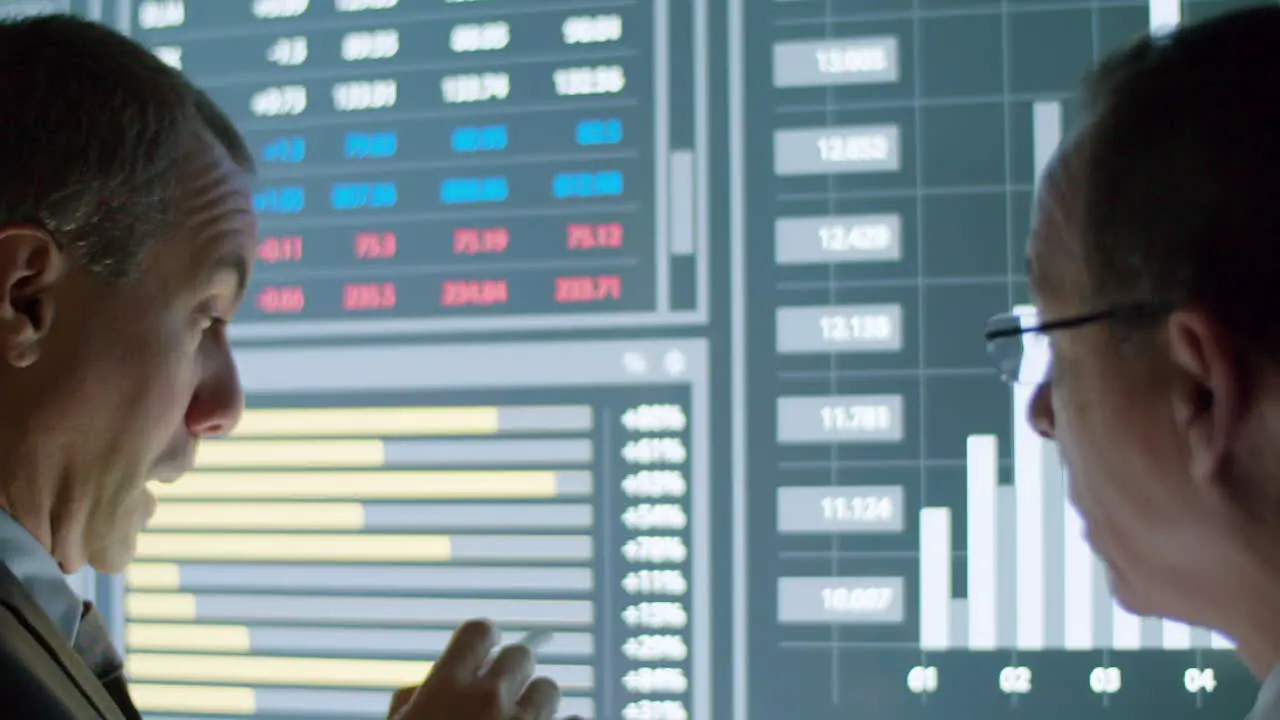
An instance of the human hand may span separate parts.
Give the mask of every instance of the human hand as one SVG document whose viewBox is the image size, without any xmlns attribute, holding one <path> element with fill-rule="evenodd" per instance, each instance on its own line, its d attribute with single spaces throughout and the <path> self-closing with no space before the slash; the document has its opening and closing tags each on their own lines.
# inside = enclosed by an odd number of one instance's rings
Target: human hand
<svg viewBox="0 0 1280 720">
<path fill-rule="evenodd" d="M 518 644 L 506 646 L 486 668 L 486 663 L 498 640 L 498 633 L 489 622 L 474 620 L 460 626 L 422 685 L 398 690 L 392 698 L 389 720 L 552 720 L 556 715 L 560 698 L 559 686 L 547 678 L 533 678 L 535 664 L 532 649 Z"/>
</svg>

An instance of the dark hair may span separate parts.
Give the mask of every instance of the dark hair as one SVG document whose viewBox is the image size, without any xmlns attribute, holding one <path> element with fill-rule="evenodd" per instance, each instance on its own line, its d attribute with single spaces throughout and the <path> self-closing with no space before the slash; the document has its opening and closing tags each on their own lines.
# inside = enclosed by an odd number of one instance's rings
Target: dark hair
<svg viewBox="0 0 1280 720">
<path fill-rule="evenodd" d="M 1280 323 L 1273 314 L 1280 305 L 1280 97 L 1275 78 L 1280 68 L 1280 7 L 1272 5 L 1224 14 L 1163 37 L 1144 38 L 1108 58 L 1087 79 L 1085 96 L 1087 117 L 1080 148 L 1082 189 L 1081 220 L 1084 270 L 1095 301 L 1104 304 L 1146 302 L 1173 305 L 1200 303 L 1259 351 L 1280 360 Z"/>
<path fill-rule="evenodd" d="M 0 22 L 0 226 L 37 223 L 74 251 L 89 268 L 112 282 L 132 278 L 148 248 L 173 231 L 176 167 L 192 131 L 202 123 L 239 166 L 251 171 L 252 157 L 234 126 L 205 94 L 139 44 L 106 27 L 67 15 L 49 15 Z"/>
</svg>

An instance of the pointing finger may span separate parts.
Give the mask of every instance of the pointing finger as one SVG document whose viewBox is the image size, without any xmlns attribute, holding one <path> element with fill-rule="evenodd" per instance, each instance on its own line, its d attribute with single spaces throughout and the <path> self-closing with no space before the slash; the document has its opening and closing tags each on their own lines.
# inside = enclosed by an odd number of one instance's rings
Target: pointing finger
<svg viewBox="0 0 1280 720">
<path fill-rule="evenodd" d="M 524 720 L 553 720 L 560 704 L 560 690 L 555 682 L 545 677 L 539 677 L 530 682 L 516 704 L 519 711 L 518 717 Z"/>
<path fill-rule="evenodd" d="M 499 688 L 504 708 L 509 706 L 519 697 L 533 676 L 535 664 L 533 653 L 527 646 L 515 644 L 506 647 L 499 653 L 485 674 L 485 679 Z"/>
<path fill-rule="evenodd" d="M 489 622 L 482 620 L 472 620 L 463 624 L 454 634 L 449 644 L 442 653 L 433 667 L 432 674 L 440 673 L 445 676 L 455 679 L 469 681 L 476 677 L 498 640 L 498 633 Z"/>
<path fill-rule="evenodd" d="M 413 698 L 419 686 L 412 686 L 397 689 L 392 697 L 388 714 L 389 717 L 393 717 L 403 709 Z"/>
</svg>

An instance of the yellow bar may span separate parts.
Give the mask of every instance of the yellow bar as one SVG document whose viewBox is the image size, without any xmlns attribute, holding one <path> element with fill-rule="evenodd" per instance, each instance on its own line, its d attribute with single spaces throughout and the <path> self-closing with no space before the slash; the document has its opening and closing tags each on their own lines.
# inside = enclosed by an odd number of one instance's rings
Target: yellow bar
<svg viewBox="0 0 1280 720">
<path fill-rule="evenodd" d="M 129 683 L 129 693 L 138 710 L 145 712 L 159 712 L 226 713 L 236 715 L 252 715 L 257 712 L 253 689 L 247 688 L 151 684 L 141 683 Z"/>
<path fill-rule="evenodd" d="M 148 623 L 128 623 L 125 629 L 126 646 L 131 654 L 139 650 L 168 651 L 248 653 L 251 649 L 249 628 L 243 626 Z"/>
<path fill-rule="evenodd" d="M 324 440 L 210 440 L 201 443 L 195 456 L 195 466 L 201 468 L 264 468 L 287 467 L 382 467 L 385 463 L 385 448 L 381 440 L 328 439 Z"/>
<path fill-rule="evenodd" d="M 299 500 L 304 499 L 538 499 L 555 497 L 557 493 L 556 473 L 549 471 L 389 471 L 375 472 L 279 471 L 267 473 L 194 472 L 174 484 L 151 483 L 152 492 L 159 498 L 176 498 L 222 499 L 226 498 Z"/>
<path fill-rule="evenodd" d="M 196 603 L 194 595 L 182 593 L 140 593 L 132 592 L 125 595 L 125 614 L 128 619 L 148 620 L 192 621 L 196 619 Z"/>
<path fill-rule="evenodd" d="M 317 686 L 323 687 L 395 688 L 422 683 L 432 666 L 432 662 L 418 661 L 254 656 L 216 656 L 168 654 L 130 653 L 126 660 L 126 673 L 136 681 L 173 682 L 249 683 L 255 685 Z"/>
<path fill-rule="evenodd" d="M 499 431 L 499 409 L 495 407 L 366 407 L 362 408 L 268 409 L 246 410 L 234 433 L 233 437 L 285 437 L 290 436 L 313 437 L 345 437 L 457 435 L 475 435 L 494 434 Z"/>
<path fill-rule="evenodd" d="M 136 555 L 139 559 L 257 561 L 382 562 L 448 562 L 451 558 L 451 542 L 448 536 L 419 535 L 292 534 L 163 533 L 144 532 L 139 536 Z"/>
<path fill-rule="evenodd" d="M 180 502 L 167 501 L 159 504 L 148 526 L 152 530 L 360 530 L 364 528 L 365 514 L 363 506 L 357 503 L 250 503 Z"/>
<path fill-rule="evenodd" d="M 164 563 L 133 563 L 126 568 L 124 573 L 127 586 L 134 589 L 175 590 L 180 589 L 180 573 L 178 564 Z"/>
</svg>

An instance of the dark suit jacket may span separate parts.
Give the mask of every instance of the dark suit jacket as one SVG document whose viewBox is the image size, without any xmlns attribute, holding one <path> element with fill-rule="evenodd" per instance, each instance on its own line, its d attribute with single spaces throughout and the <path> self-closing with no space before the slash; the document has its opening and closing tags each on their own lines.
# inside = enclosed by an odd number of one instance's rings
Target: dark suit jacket
<svg viewBox="0 0 1280 720">
<path fill-rule="evenodd" d="M 122 679 L 109 691 L 95 676 L 9 570 L 0 563 L 0 718 L 43 720 L 142 720 L 129 701 Z"/>
</svg>

